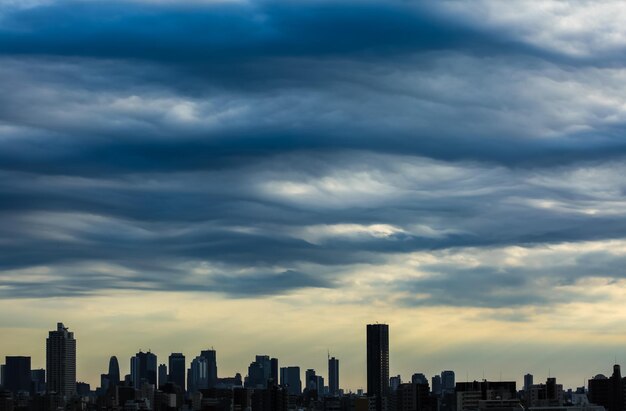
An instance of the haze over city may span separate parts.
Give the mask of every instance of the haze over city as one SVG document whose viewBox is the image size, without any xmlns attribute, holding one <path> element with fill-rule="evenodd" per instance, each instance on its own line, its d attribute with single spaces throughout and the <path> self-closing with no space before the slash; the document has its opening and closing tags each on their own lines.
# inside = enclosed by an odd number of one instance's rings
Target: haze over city
<svg viewBox="0 0 626 411">
<path fill-rule="evenodd" d="M 212 347 L 216 350 L 220 376 L 244 375 L 257 354 L 277 357 L 281 364 L 326 371 L 329 353 L 341 360 L 341 389 L 366 389 L 366 324 L 389 324 L 389 367 L 391 375 L 434 374 L 455 369 L 457 380 L 516 381 L 519 389 L 527 372 L 541 382 L 554 375 L 564 387 L 578 388 L 599 372 L 609 375 L 614 363 L 626 365 L 626 207 L 624 124 L 626 120 L 626 6 L 620 2 L 493 1 L 459 2 L 352 1 L 140 0 L 99 1 L 31 0 L 0 2 L 0 358 L 30 355 L 33 368 L 45 368 L 47 334 L 61 321 L 76 334 L 76 378 L 97 387 L 112 355 L 118 357 L 122 374 L 129 374 L 129 359 L 141 349 L 165 357 L 182 352 L 190 359 Z"/>
</svg>

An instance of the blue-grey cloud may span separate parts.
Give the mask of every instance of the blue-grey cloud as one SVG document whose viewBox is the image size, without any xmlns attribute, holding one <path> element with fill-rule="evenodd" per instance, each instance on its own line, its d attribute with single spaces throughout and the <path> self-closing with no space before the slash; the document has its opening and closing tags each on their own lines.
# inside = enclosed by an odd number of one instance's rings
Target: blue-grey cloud
<svg viewBox="0 0 626 411">
<path fill-rule="evenodd" d="M 0 282 L 5 296 L 81 295 L 120 289 L 220 292 L 235 297 L 279 294 L 305 287 L 349 287 L 349 273 L 364 265 L 382 266 L 392 259 L 418 252 L 459 254 L 469 247 L 486 250 L 517 246 L 532 250 L 548 245 L 623 240 L 626 229 L 622 209 L 626 187 L 621 181 L 624 154 L 623 73 L 617 61 L 601 54 L 580 56 L 540 46 L 511 30 L 462 17 L 430 3 L 308 2 L 296 4 L 277 1 L 229 4 L 163 4 L 63 2 L 0 11 Z M 513 270 L 499 262 L 470 269 L 456 265 L 425 268 L 432 276 L 381 289 L 392 294 L 408 290 L 421 297 L 404 296 L 401 303 L 492 307 L 557 304 L 569 297 L 553 298 L 550 291 L 571 281 L 600 276 L 622 278 L 621 270 L 602 269 L 597 256 L 586 252 L 576 264 Z M 564 269 L 577 274 L 545 282 Z M 214 268 L 206 275 L 195 272 L 206 263 Z M 533 292 L 538 281 L 546 284 L 546 293 Z M 41 283 L 40 270 L 47 271 L 50 281 Z"/>
</svg>

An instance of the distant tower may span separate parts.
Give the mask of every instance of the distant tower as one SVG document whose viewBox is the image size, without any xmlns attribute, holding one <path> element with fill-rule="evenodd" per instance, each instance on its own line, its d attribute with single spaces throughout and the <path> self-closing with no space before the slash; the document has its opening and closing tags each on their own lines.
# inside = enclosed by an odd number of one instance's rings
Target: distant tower
<svg viewBox="0 0 626 411">
<path fill-rule="evenodd" d="M 387 324 L 367 324 L 367 395 L 371 397 L 376 397 L 376 410 L 381 411 L 383 408 L 383 398 L 387 397 L 389 389 L 389 328 Z"/>
<path fill-rule="evenodd" d="M 339 396 L 339 360 L 334 357 L 328 359 L 328 367 L 329 389 L 329 394 L 332 396 Z"/>
<path fill-rule="evenodd" d="M 280 368 L 280 384 L 285 388 L 286 388 L 290 395 L 299 395 L 302 393 L 302 389 L 301 372 L 299 367 L 295 366 L 286 367 Z"/>
<path fill-rule="evenodd" d="M 524 376 L 524 390 L 526 391 L 530 390 L 530 389 L 534 382 L 534 378 L 532 374 L 527 374 L 525 375 Z"/>
<path fill-rule="evenodd" d="M 49 336 L 46 341 L 46 356 L 47 392 L 55 392 L 63 396 L 68 399 L 72 397 L 76 394 L 76 343 L 73 332 L 69 332 L 68 328 L 64 327 L 63 323 L 57 323 L 57 331 L 50 331 Z"/>
<path fill-rule="evenodd" d="M 110 358 L 108 372 L 108 378 L 109 386 L 115 386 L 119 385 L 120 381 L 120 375 L 119 364 L 117 359 L 115 355 Z"/>
<path fill-rule="evenodd" d="M 145 352 L 139 351 L 135 356 L 131 358 L 131 379 L 135 388 L 140 388 L 143 382 L 156 386 L 157 386 L 157 356 L 150 352 Z"/>
<path fill-rule="evenodd" d="M 21 356 L 7 356 L 5 359 L 5 371 L 4 384 L 5 388 L 14 393 L 14 395 L 20 392 L 25 392 L 27 393 L 31 391 L 31 357 Z"/>
<path fill-rule="evenodd" d="M 169 357 L 169 382 L 175 383 L 177 385 L 183 390 L 185 390 L 185 371 L 186 367 L 185 360 L 185 356 L 181 353 L 172 353 Z"/>
<path fill-rule="evenodd" d="M 442 389 L 444 393 L 450 393 L 454 392 L 455 388 L 455 375 L 454 371 L 449 370 L 441 372 Z"/>
<path fill-rule="evenodd" d="M 271 369 L 271 374 L 270 378 L 273 380 L 273 384 L 275 385 L 279 385 L 279 381 L 278 377 L 279 369 L 278 359 L 276 358 L 272 358 L 270 359 Z"/>
<path fill-rule="evenodd" d="M 442 390 L 442 386 L 441 377 L 440 375 L 436 375 L 431 378 L 432 383 L 432 393 L 437 396 L 441 395 Z"/>
<path fill-rule="evenodd" d="M 167 384 L 169 381 L 167 366 L 166 364 L 159 364 L 158 367 L 158 387 L 161 387 Z"/>
<path fill-rule="evenodd" d="M 212 349 L 210 350 L 203 350 L 200 355 L 206 359 L 207 363 L 207 380 L 208 388 L 213 388 L 217 384 L 218 376 L 216 356 L 216 351 Z"/>
</svg>

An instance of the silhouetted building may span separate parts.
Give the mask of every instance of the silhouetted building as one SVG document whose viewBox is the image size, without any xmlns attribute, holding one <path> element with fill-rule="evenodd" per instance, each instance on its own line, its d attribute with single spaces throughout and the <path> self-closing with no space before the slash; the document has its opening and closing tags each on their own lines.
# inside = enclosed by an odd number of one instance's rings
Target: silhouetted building
<svg viewBox="0 0 626 411">
<path fill-rule="evenodd" d="M 41 394 L 45 393 L 46 389 L 46 374 L 45 369 L 35 369 L 37 370 L 31 370 L 32 390 L 34 394 Z"/>
<path fill-rule="evenodd" d="M 267 388 L 269 380 L 271 376 L 271 361 L 269 356 L 263 355 L 257 355 L 255 361 L 251 363 L 248 369 L 248 376 L 245 384 L 246 388 Z"/>
<path fill-rule="evenodd" d="M 422 373 L 414 373 L 411 378 L 411 382 L 414 384 L 422 384 L 429 385 L 428 380 L 424 374 Z"/>
<path fill-rule="evenodd" d="M 209 388 L 208 384 L 208 380 L 207 359 L 202 356 L 197 356 L 191 363 L 188 371 L 187 384 L 187 389 L 189 393 L 197 392 L 202 389 L 206 389 Z"/>
<path fill-rule="evenodd" d="M 317 391 L 317 377 L 316 373 L 314 369 L 307 369 L 305 372 L 305 390 L 311 392 Z"/>
<path fill-rule="evenodd" d="M 57 323 L 57 331 L 50 331 L 46 343 L 46 357 L 47 391 L 56 393 L 66 399 L 70 398 L 76 394 L 76 343 L 73 332 L 69 332 L 68 328 L 64 327 L 63 323 Z"/>
<path fill-rule="evenodd" d="M 441 372 L 442 391 L 445 392 L 454 392 L 455 388 L 455 375 L 454 371 L 448 370 Z"/>
<path fill-rule="evenodd" d="M 83 397 L 89 396 L 91 391 L 90 386 L 90 384 L 82 382 L 77 382 L 76 385 L 77 395 Z"/>
<path fill-rule="evenodd" d="M 406 384 L 400 384 L 395 391 L 395 410 L 400 411 L 430 411 L 430 389 L 428 383 L 425 384 L 421 383 L 408 383 Z"/>
<path fill-rule="evenodd" d="M 271 388 L 254 390 L 251 396 L 251 411 L 288 411 L 288 394 L 286 390 L 277 386 L 269 387 Z"/>
<path fill-rule="evenodd" d="M 29 393 L 31 390 L 31 357 L 21 356 L 7 356 L 5 359 L 5 363 L 4 380 L 5 378 L 4 388 L 10 391 L 15 395 L 21 392 Z"/>
<path fill-rule="evenodd" d="M 109 362 L 108 373 L 107 377 L 108 377 L 109 386 L 117 386 L 120 382 L 120 372 L 118 360 L 115 356 L 111 356 Z"/>
<path fill-rule="evenodd" d="M 280 368 L 280 385 L 288 390 L 289 395 L 300 395 L 302 392 L 302 385 L 301 378 L 300 367 L 294 366 L 284 367 Z"/>
<path fill-rule="evenodd" d="M 203 350 L 200 355 L 206 359 L 207 369 L 207 386 L 210 388 L 214 387 L 218 381 L 218 376 L 216 356 L 216 351 L 212 349 L 210 350 Z"/>
<path fill-rule="evenodd" d="M 623 411 L 626 407 L 624 393 L 625 386 L 624 381 L 621 376 L 620 366 L 616 364 L 613 368 L 613 372 L 612 377 L 608 378 L 600 374 L 588 381 L 589 392 L 588 396 L 591 403 L 605 407 L 607 411 Z"/>
<path fill-rule="evenodd" d="M 334 396 L 339 396 L 339 360 L 334 357 L 328 359 L 328 367 L 329 391 L 329 395 Z"/>
<path fill-rule="evenodd" d="M 172 353 L 169 357 L 169 381 L 176 384 L 183 390 L 185 390 L 185 373 L 186 369 L 185 356 L 181 353 Z"/>
<path fill-rule="evenodd" d="M 367 394 L 371 397 L 376 397 L 376 411 L 382 411 L 383 407 L 383 398 L 386 398 L 389 390 L 389 328 L 387 324 L 367 324 Z"/>
<path fill-rule="evenodd" d="M 519 407 L 519 402 L 517 399 L 516 381 L 484 381 L 479 382 L 477 381 L 456 383 L 455 391 L 456 391 L 456 411 L 475 410 L 480 409 L 480 401 L 506 401 L 510 400 L 514 403 L 483 403 L 483 406 L 488 407 L 497 408 L 498 404 L 503 406 L 504 408 L 508 408 L 512 406 Z"/>
<path fill-rule="evenodd" d="M 533 384 L 524 390 L 524 399 L 527 406 L 535 408 L 538 407 L 555 407 L 562 406 L 564 402 L 564 394 L 562 385 L 556 383 L 556 378 L 548 378 L 545 384 Z"/>
<path fill-rule="evenodd" d="M 135 356 L 131 358 L 131 362 L 130 366 L 131 370 L 131 377 L 134 387 L 139 389 L 143 382 L 157 386 L 157 356 L 150 352 L 143 353 L 145 352 L 140 351 Z"/>
<path fill-rule="evenodd" d="M 530 389 L 530 388 L 533 384 L 533 375 L 531 374 L 527 374 L 525 375 L 524 376 L 524 389 L 525 391 Z"/>
<path fill-rule="evenodd" d="M 166 364 L 159 364 L 158 369 L 158 387 L 164 386 L 164 385 L 168 383 L 169 379 L 168 373 L 167 366 Z"/>
<path fill-rule="evenodd" d="M 432 393 L 437 396 L 441 394 L 442 390 L 442 385 L 441 376 L 439 375 L 434 375 L 431 380 L 432 382 Z"/>
<path fill-rule="evenodd" d="M 271 358 L 270 362 L 271 368 L 270 377 L 275 385 L 279 385 L 279 375 L 278 377 L 279 372 L 279 368 L 278 359 L 276 358 Z"/>
<path fill-rule="evenodd" d="M 395 392 L 399 386 L 401 384 L 402 384 L 401 376 L 399 375 L 395 376 L 390 377 L 389 383 L 389 387 L 391 392 Z"/>
</svg>

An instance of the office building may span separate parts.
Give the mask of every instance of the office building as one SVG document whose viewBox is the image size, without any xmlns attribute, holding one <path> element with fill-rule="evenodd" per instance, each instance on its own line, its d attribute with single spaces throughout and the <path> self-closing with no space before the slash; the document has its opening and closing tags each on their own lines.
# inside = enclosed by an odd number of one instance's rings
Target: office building
<svg viewBox="0 0 626 411">
<path fill-rule="evenodd" d="M 158 367 L 158 387 L 161 387 L 166 385 L 169 381 L 167 366 L 166 364 L 159 364 Z"/>
<path fill-rule="evenodd" d="M 257 355 L 255 361 L 251 363 L 248 369 L 248 376 L 245 384 L 246 388 L 256 388 L 258 389 L 267 388 L 269 379 L 271 378 L 271 361 L 269 356 L 265 355 Z"/>
<path fill-rule="evenodd" d="M 212 349 L 210 350 L 203 350 L 200 355 L 206 359 L 207 371 L 207 387 L 212 388 L 216 386 L 218 382 L 218 376 L 216 356 L 216 351 Z"/>
<path fill-rule="evenodd" d="M 185 375 L 186 369 L 185 356 L 181 353 L 172 353 L 169 357 L 169 381 L 177 385 L 184 391 L 186 386 L 185 385 Z"/>
<path fill-rule="evenodd" d="M 278 363 L 278 359 L 276 358 L 271 358 L 270 362 L 271 368 L 270 377 L 273 382 L 274 385 L 279 385 L 278 373 L 279 373 Z"/>
<path fill-rule="evenodd" d="M 302 392 L 302 383 L 301 378 L 300 367 L 294 366 L 284 367 L 280 368 L 280 385 L 288 390 L 289 395 L 300 395 Z"/>
<path fill-rule="evenodd" d="M 432 393 L 437 396 L 441 395 L 442 391 L 442 386 L 441 377 L 440 375 L 436 375 L 431 378 L 432 384 Z"/>
<path fill-rule="evenodd" d="M 5 366 L 4 377 L 5 379 L 4 388 L 10 391 L 15 395 L 18 393 L 29 393 L 31 390 L 31 357 L 21 356 L 7 356 L 5 359 Z"/>
<path fill-rule="evenodd" d="M 109 362 L 108 373 L 107 377 L 109 386 L 115 386 L 119 385 L 120 381 L 120 375 L 119 364 L 116 356 L 111 356 Z"/>
<path fill-rule="evenodd" d="M 58 323 L 56 331 L 50 331 L 46 343 L 46 363 L 47 391 L 51 393 L 56 393 L 67 400 L 76 394 L 76 343 L 73 332 L 70 332 L 62 323 Z"/>
<path fill-rule="evenodd" d="M 145 352 L 139 351 L 135 356 L 131 358 L 131 362 L 130 366 L 131 370 L 131 378 L 133 386 L 138 390 L 144 382 L 145 383 L 157 386 L 157 356 L 150 352 Z"/>
<path fill-rule="evenodd" d="M 524 389 L 525 391 L 529 389 L 533 384 L 533 380 L 534 378 L 532 374 L 527 374 L 525 375 L 524 376 Z"/>
<path fill-rule="evenodd" d="M 328 368 L 329 390 L 329 396 L 339 396 L 339 360 L 334 357 L 328 359 Z"/>
<path fill-rule="evenodd" d="M 32 390 L 34 394 L 44 394 L 46 390 L 46 374 L 45 369 L 36 369 L 31 371 Z"/>
<path fill-rule="evenodd" d="M 382 411 L 384 402 L 383 398 L 387 397 L 389 390 L 389 329 L 387 324 L 367 324 L 367 345 L 366 349 L 367 363 L 367 396 L 376 398 L 376 411 Z"/>
<path fill-rule="evenodd" d="M 442 372 L 441 375 L 442 391 L 447 393 L 451 393 L 454 392 L 455 388 L 455 375 L 454 371 L 448 370 Z"/>
</svg>

